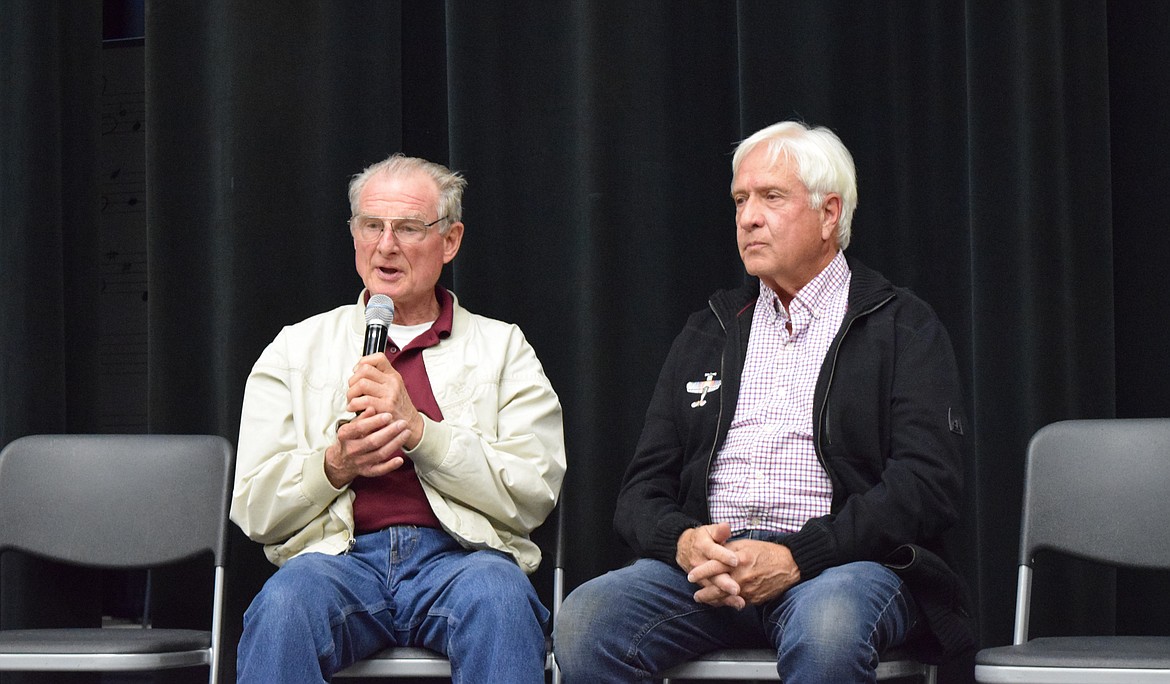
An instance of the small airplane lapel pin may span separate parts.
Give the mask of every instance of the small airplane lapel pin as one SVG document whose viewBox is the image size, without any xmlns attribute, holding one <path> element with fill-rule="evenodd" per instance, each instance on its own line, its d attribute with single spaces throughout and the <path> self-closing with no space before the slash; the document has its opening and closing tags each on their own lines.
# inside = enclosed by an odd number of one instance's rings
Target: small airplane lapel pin
<svg viewBox="0 0 1170 684">
<path fill-rule="evenodd" d="M 699 399 L 691 403 L 692 409 L 706 405 L 706 397 L 708 393 L 719 389 L 722 381 L 713 379 L 718 374 L 714 372 L 704 373 L 705 379 L 701 381 L 693 381 L 686 384 L 687 392 L 693 394 L 700 394 Z"/>
</svg>

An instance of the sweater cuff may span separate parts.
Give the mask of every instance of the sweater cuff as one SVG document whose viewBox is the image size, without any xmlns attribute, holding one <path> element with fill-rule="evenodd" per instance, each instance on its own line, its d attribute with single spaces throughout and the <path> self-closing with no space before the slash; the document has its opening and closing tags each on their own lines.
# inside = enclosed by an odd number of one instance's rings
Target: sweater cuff
<svg viewBox="0 0 1170 684">
<path fill-rule="evenodd" d="M 800 572 L 801 581 L 811 579 L 822 573 L 826 569 L 835 564 L 835 560 L 833 551 L 834 545 L 828 531 L 819 525 L 807 525 L 799 531 L 787 536 L 780 542 L 789 549 Z"/>
<path fill-rule="evenodd" d="M 682 512 L 677 512 L 663 516 L 655 525 L 653 529 L 653 537 L 647 546 L 648 555 L 673 565 L 677 555 L 678 540 L 682 533 L 687 529 L 700 526 L 701 522 Z"/>
</svg>

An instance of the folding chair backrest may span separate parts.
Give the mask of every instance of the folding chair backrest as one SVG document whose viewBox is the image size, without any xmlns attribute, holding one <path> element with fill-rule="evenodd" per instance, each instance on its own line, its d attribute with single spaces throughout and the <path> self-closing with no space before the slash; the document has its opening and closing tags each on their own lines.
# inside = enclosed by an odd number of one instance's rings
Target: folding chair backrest
<svg viewBox="0 0 1170 684">
<path fill-rule="evenodd" d="M 1170 568 L 1170 496 L 1166 496 L 1170 478 L 1170 419 L 1132 419 L 1128 420 L 1083 420 L 1056 422 L 1039 430 L 1030 441 L 1025 482 L 1019 564 L 1031 566 L 1037 550 L 1048 549 L 1095 561 L 1140 568 Z"/>
<path fill-rule="evenodd" d="M 0 452 L 0 550 L 17 549 L 52 559 L 97 567 L 124 568 L 162 565 L 210 551 L 221 567 L 225 560 L 227 531 L 226 515 L 231 489 L 233 449 L 223 437 L 175 435 L 39 435 L 16 439 Z"/>
</svg>

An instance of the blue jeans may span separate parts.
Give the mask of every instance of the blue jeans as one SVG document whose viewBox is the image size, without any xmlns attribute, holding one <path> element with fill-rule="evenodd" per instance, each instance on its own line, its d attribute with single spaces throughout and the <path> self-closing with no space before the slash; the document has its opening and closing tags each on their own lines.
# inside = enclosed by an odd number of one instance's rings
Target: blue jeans
<svg viewBox="0 0 1170 684">
<path fill-rule="evenodd" d="M 554 650 L 566 684 L 586 682 L 630 682 L 650 679 L 674 665 L 720 648 L 774 648 L 777 653 L 777 669 L 783 681 L 801 684 L 873 682 L 880 652 L 901 643 L 914 625 L 916 610 L 897 575 L 878 563 L 858 562 L 830 568 L 815 578 L 797 584 L 773 602 L 740 610 L 724 607 L 712 607 L 695 602 L 692 594 L 698 589 L 678 567 L 647 558 L 578 586 L 564 601 L 554 631 Z"/>
<path fill-rule="evenodd" d="M 338 670 L 388 646 L 421 646 L 446 655 L 451 660 L 452 682 L 543 682 L 549 612 L 541 604 L 529 579 L 510 556 L 493 550 L 468 551 L 442 530 L 411 527 L 397 527 L 358 536 L 350 553 L 338 556 L 310 552 L 289 560 L 266 583 L 245 613 L 243 634 L 238 649 L 237 682 L 325 682 Z"/>
</svg>

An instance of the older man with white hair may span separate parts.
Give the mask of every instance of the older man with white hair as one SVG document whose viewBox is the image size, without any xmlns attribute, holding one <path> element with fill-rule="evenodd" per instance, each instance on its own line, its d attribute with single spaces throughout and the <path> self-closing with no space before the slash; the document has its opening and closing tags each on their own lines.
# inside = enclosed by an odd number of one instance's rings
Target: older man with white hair
<svg viewBox="0 0 1170 684">
<path fill-rule="evenodd" d="M 948 561 L 944 536 L 959 518 L 966 435 L 959 378 L 949 337 L 929 305 L 846 255 L 857 196 L 853 157 L 833 132 L 784 121 L 755 133 L 737 146 L 732 163 L 737 245 L 751 284 L 712 295 L 708 307 L 692 315 L 669 351 L 618 499 L 614 527 L 640 558 L 631 565 L 585 583 L 566 598 L 554 634 L 556 656 L 568 683 L 642 681 L 710 650 L 738 647 L 774 647 L 782 681 L 803 684 L 873 681 L 881 652 L 899 645 L 914 646 L 919 657 L 937 661 L 972 647 L 973 633 L 962 583 Z"/>
<path fill-rule="evenodd" d="M 465 179 L 440 164 L 397 154 L 362 171 L 349 185 L 355 266 L 365 285 L 356 301 L 284 328 L 256 362 L 246 384 L 231 518 L 279 567 L 246 611 L 237 668 L 239 682 L 322 682 L 355 661 L 388 646 L 421 646 L 449 656 L 454 681 L 543 683 L 549 615 L 525 575 L 536 569 L 541 553 L 528 536 L 555 506 L 566 466 L 561 407 L 535 353 L 517 326 L 469 313 L 439 282 L 443 266 L 457 256 L 463 232 L 461 201 Z M 366 347 L 367 314 L 375 309 L 389 335 Z"/>
</svg>

